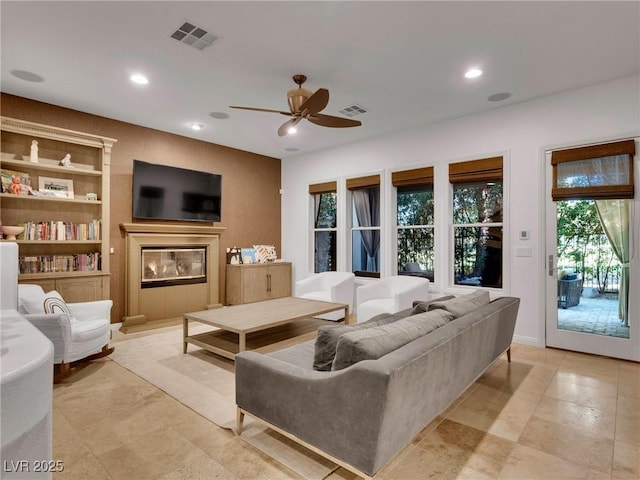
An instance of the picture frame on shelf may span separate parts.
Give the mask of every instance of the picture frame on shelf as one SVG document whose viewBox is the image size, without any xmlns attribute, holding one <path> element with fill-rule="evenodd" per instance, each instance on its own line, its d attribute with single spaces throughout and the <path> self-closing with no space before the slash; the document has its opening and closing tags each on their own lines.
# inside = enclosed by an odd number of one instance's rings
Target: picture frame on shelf
<svg viewBox="0 0 640 480">
<path fill-rule="evenodd" d="M 242 252 L 240 248 L 236 247 L 227 247 L 226 251 L 227 259 L 227 264 L 235 265 L 236 264 L 242 264 Z"/>
<path fill-rule="evenodd" d="M 241 249 L 242 257 L 242 264 L 252 264 L 256 263 L 256 253 L 254 248 L 243 248 Z"/>
<path fill-rule="evenodd" d="M 277 258 L 276 250 L 274 245 L 254 245 L 256 260 L 259 263 L 267 263 L 275 261 Z"/>
<path fill-rule="evenodd" d="M 38 176 L 38 187 L 40 192 L 44 192 L 46 196 L 52 196 L 58 198 L 63 198 L 74 199 L 74 191 L 73 180 Z"/>
<path fill-rule="evenodd" d="M 24 195 L 28 194 L 31 184 L 30 177 L 28 173 L 5 169 L 1 169 L 0 174 L 1 189 L 2 193 Z"/>
</svg>

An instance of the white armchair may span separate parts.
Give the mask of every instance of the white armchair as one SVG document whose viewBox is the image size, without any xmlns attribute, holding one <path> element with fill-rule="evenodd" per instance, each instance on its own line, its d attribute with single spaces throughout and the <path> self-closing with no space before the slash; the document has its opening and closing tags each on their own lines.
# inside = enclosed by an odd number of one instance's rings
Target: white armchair
<svg viewBox="0 0 640 480">
<path fill-rule="evenodd" d="M 357 300 L 356 314 L 358 322 L 363 322 L 381 313 L 395 313 L 401 310 L 411 307 L 414 300 L 424 300 L 428 299 L 429 291 L 429 280 L 421 277 L 403 276 L 391 276 L 369 284 L 359 287 L 356 292 Z"/>
<path fill-rule="evenodd" d="M 114 349 L 108 345 L 110 338 L 110 311 L 112 307 L 112 300 L 105 300 L 66 304 L 60 295 L 55 291 L 45 293 L 39 285 L 18 284 L 18 311 L 47 337 L 51 340 L 54 346 L 54 362 L 56 369 L 54 376 L 54 382 L 59 381 L 72 373 L 71 363 L 81 360 L 93 360 L 110 354 Z"/>
<path fill-rule="evenodd" d="M 350 272 L 323 272 L 311 276 L 296 283 L 295 290 L 295 296 L 297 297 L 330 302 L 348 304 L 350 312 L 353 306 L 354 290 L 354 274 Z M 338 321 L 344 318 L 343 312 L 332 312 L 318 317 L 327 320 Z"/>
</svg>

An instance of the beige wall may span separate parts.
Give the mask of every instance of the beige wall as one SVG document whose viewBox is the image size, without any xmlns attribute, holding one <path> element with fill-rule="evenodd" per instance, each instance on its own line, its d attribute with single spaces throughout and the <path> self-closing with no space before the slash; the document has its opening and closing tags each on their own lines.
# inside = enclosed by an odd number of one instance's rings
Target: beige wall
<svg viewBox="0 0 640 480">
<path fill-rule="evenodd" d="M 220 300 L 224 302 L 226 246 L 251 246 L 255 244 L 275 244 L 279 255 L 281 251 L 281 210 L 280 206 L 281 160 L 188 138 L 22 98 L 2 93 L 0 99 L 1 115 L 118 139 L 112 151 L 111 166 L 111 220 L 110 242 L 115 251 L 111 258 L 111 296 L 114 302 L 112 313 L 112 322 L 120 322 L 124 314 L 125 239 L 119 228 L 120 223 L 131 222 L 132 182 L 132 160 L 137 159 L 145 161 L 222 174 L 222 206 L 221 221 L 214 226 L 227 227 L 220 240 Z"/>
</svg>

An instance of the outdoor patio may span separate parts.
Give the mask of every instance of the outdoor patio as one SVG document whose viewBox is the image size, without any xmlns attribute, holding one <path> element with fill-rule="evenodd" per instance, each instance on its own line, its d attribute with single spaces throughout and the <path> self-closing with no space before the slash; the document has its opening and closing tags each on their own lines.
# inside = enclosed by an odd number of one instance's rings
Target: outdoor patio
<svg viewBox="0 0 640 480">
<path fill-rule="evenodd" d="M 558 308 L 558 328 L 561 329 L 624 338 L 629 338 L 629 327 L 622 324 L 618 317 L 618 294 L 600 294 L 598 297 L 592 298 L 581 297 L 578 305 L 566 309 Z"/>
</svg>

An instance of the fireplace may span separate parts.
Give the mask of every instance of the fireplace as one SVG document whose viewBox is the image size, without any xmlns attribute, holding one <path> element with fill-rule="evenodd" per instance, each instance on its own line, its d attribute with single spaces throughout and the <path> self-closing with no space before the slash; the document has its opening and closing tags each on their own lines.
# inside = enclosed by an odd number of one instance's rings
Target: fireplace
<svg viewBox="0 0 640 480">
<path fill-rule="evenodd" d="M 141 288 L 154 288 L 168 286 L 207 283 L 206 256 L 206 246 L 180 247 L 143 247 L 141 251 Z"/>
<path fill-rule="evenodd" d="M 133 224 L 126 223 L 119 226 L 126 236 L 126 270 L 125 283 L 126 287 L 125 310 L 122 326 L 123 331 L 151 322 L 181 321 L 184 313 L 222 307 L 219 301 L 220 275 L 220 268 L 226 266 L 220 259 L 219 236 L 226 228 L 214 226 L 158 224 L 147 223 Z"/>
</svg>

